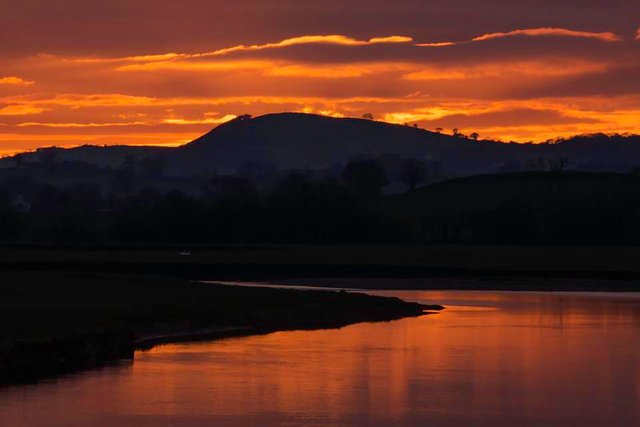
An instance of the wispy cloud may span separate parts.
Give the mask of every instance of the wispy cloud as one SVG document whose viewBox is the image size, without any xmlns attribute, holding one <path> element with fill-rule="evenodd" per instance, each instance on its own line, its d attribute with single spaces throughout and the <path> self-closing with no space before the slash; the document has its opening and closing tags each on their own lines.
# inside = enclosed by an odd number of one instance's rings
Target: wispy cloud
<svg viewBox="0 0 640 427">
<path fill-rule="evenodd" d="M 25 86 L 32 85 L 36 82 L 25 80 L 19 77 L 11 76 L 7 77 L 0 77 L 0 85 L 21 85 Z"/>
<path fill-rule="evenodd" d="M 406 98 L 358 96 L 354 97 L 331 98 L 302 96 L 236 96 L 220 97 L 151 97 L 120 94 L 91 94 L 61 93 L 49 96 L 41 95 L 24 95 L 0 97 L 0 103 L 20 105 L 28 105 L 40 107 L 69 107 L 77 109 L 91 107 L 107 107 L 111 108 L 126 107 L 169 107 L 192 106 L 205 106 L 235 104 L 250 105 L 254 104 L 277 105 L 291 104 L 304 105 L 319 103 L 325 103 L 329 101 L 333 104 L 342 104 L 365 103 L 380 104 L 400 102 Z M 422 102 L 418 96 L 415 102 Z"/>
<path fill-rule="evenodd" d="M 604 72 L 610 68 L 610 64 L 591 61 L 564 59 L 553 58 L 555 59 L 544 58 L 535 60 L 510 62 L 502 62 L 462 67 L 428 67 L 403 75 L 406 80 L 459 80 L 485 78 L 520 77 L 557 77 Z"/>
<path fill-rule="evenodd" d="M 413 38 L 405 36 L 397 36 L 377 37 L 366 40 L 360 40 L 342 35 L 307 35 L 298 37 L 286 39 L 279 42 L 273 43 L 249 45 L 239 45 L 227 48 L 220 49 L 209 53 L 201 54 L 201 56 L 211 56 L 228 54 L 233 52 L 246 51 L 253 51 L 287 47 L 296 45 L 317 44 L 332 44 L 346 46 L 359 46 L 394 43 L 409 43 L 413 41 Z"/>
<path fill-rule="evenodd" d="M 8 105 L 0 109 L 0 116 L 11 116 L 30 115 L 43 113 L 46 109 L 45 108 L 28 105 Z"/>
<path fill-rule="evenodd" d="M 473 38 L 472 41 L 482 41 L 500 38 L 518 36 L 530 36 L 534 37 L 543 36 L 554 36 L 571 37 L 595 39 L 607 42 L 613 42 L 622 41 L 621 37 L 611 32 L 597 32 L 577 31 L 564 28 L 542 27 L 544 28 L 520 29 L 508 32 L 499 32 L 486 34 Z"/>
<path fill-rule="evenodd" d="M 620 36 L 612 32 L 596 32 L 580 31 L 563 28 L 549 27 L 540 27 L 542 28 L 519 29 L 507 32 L 497 32 L 484 34 L 465 41 L 452 42 L 419 43 L 415 46 L 426 47 L 446 47 L 475 42 L 479 42 L 496 39 L 521 36 L 534 37 L 565 37 L 582 38 L 598 40 L 606 42 L 618 42 L 624 40 Z M 640 38 L 640 28 L 639 33 L 637 37 Z"/>
<path fill-rule="evenodd" d="M 142 62 L 165 61 L 191 56 L 187 54 L 171 53 L 166 53 L 162 54 L 156 54 L 109 58 L 73 58 L 67 59 L 67 61 L 79 63 L 85 63 L 90 64 L 94 63 L 98 64 L 103 63 L 132 62 Z"/>
<path fill-rule="evenodd" d="M 270 61 L 254 61 L 250 60 L 236 61 L 199 61 L 173 60 L 171 61 L 165 61 L 141 63 L 123 65 L 116 68 L 117 71 L 144 71 L 167 70 L 207 71 L 228 71 L 253 70 L 270 69 L 276 65 Z"/>
<path fill-rule="evenodd" d="M 416 46 L 423 47 L 442 47 L 453 46 L 459 44 L 456 42 L 434 42 L 432 43 L 420 43 L 416 44 Z"/>
<path fill-rule="evenodd" d="M 163 63 L 170 64 L 176 61 L 198 58 L 227 55 L 236 52 L 258 51 L 262 50 L 284 48 L 299 45 L 321 44 L 345 46 L 362 46 L 384 44 L 398 44 L 414 42 L 412 37 L 395 35 L 382 37 L 375 37 L 364 41 L 343 35 L 304 35 L 271 43 L 247 45 L 243 44 L 219 49 L 214 51 L 201 53 L 168 53 L 107 58 L 66 58 L 65 61 L 79 63 L 91 64 L 110 63 L 135 63 L 131 65 L 124 65 L 118 69 L 125 70 L 136 70 L 143 66 L 138 64 L 152 64 L 156 68 L 160 68 L 159 64 Z M 165 69 L 171 67 L 167 65 Z"/>
<path fill-rule="evenodd" d="M 147 126 L 151 124 L 145 122 L 126 122 L 104 123 L 52 123 L 30 122 L 26 122 L 15 125 L 17 127 L 39 127 L 62 128 L 87 128 L 110 127 L 138 126 Z"/>
<path fill-rule="evenodd" d="M 138 71 L 157 71 L 162 70 L 196 72 L 215 72 L 252 71 L 257 72 L 264 76 L 275 77 L 288 77 L 326 79 L 356 78 L 377 73 L 395 70 L 404 70 L 412 68 L 410 64 L 398 63 L 359 63 L 343 64 L 299 63 L 290 61 L 274 60 L 210 60 L 179 60 L 130 64 L 122 65 L 116 68 L 117 71 L 125 72 Z"/>
<path fill-rule="evenodd" d="M 165 124 L 180 125 L 186 125 L 209 124 L 220 124 L 225 123 L 236 118 L 238 116 L 231 114 L 225 115 L 221 117 L 215 117 L 210 113 L 205 113 L 205 117 L 200 119 L 193 119 L 171 118 L 165 119 L 161 122 Z"/>
</svg>

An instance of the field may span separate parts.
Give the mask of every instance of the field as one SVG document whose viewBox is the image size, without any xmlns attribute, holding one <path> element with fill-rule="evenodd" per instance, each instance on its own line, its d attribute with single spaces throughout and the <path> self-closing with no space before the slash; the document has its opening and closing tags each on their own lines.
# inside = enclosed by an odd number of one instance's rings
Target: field
<svg viewBox="0 0 640 427">
<path fill-rule="evenodd" d="M 327 246 L 275 246 L 159 247 L 92 247 L 53 249 L 47 248 L 0 248 L 0 270 L 45 270 L 158 274 L 212 280 L 230 279 L 247 280 L 304 277 L 500 277 L 590 278 L 634 280 L 640 278 L 640 247 L 574 246 L 485 246 L 481 245 Z"/>
</svg>

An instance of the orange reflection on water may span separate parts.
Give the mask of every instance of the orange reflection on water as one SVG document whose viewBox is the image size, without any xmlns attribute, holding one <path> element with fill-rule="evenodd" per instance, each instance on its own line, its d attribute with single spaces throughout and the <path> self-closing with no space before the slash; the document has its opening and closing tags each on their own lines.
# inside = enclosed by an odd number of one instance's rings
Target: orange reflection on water
<svg viewBox="0 0 640 427">
<path fill-rule="evenodd" d="M 47 420 L 64 419 L 63 425 L 112 425 L 117 421 L 123 425 L 182 426 L 208 425 L 225 426 L 319 426 L 514 425 L 635 425 L 640 419 L 640 297 L 583 296 L 551 294 L 484 292 L 435 292 L 401 291 L 389 293 L 411 300 L 443 302 L 448 308 L 443 313 L 387 323 L 366 323 L 335 330 L 285 332 L 209 343 L 164 346 L 137 353 L 134 365 L 79 376 L 50 385 L 24 388 L 22 393 L 0 393 L 0 425 L 37 425 L 47 413 Z"/>
</svg>

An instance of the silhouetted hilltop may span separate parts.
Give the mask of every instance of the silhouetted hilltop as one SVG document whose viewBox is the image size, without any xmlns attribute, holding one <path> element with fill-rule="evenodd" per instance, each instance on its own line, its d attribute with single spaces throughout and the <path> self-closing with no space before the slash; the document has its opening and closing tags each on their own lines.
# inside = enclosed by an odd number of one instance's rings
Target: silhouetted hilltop
<svg viewBox="0 0 640 427">
<path fill-rule="evenodd" d="M 386 165 L 392 165 L 408 158 L 437 162 L 443 171 L 443 177 L 456 177 L 501 172 L 559 170 L 627 172 L 640 164 L 640 137 L 624 135 L 588 135 L 539 144 L 504 143 L 490 140 L 474 140 L 461 135 L 456 136 L 437 133 L 413 127 L 361 119 L 339 118 L 297 113 L 281 113 L 257 117 L 243 116 L 219 126 L 189 144 L 176 148 L 113 146 L 105 147 L 86 146 L 70 149 L 52 148 L 22 155 L 21 161 L 34 162 L 53 155 L 59 161 L 82 161 L 104 166 L 116 167 L 131 159 L 159 159 L 166 163 L 168 174 L 185 176 L 204 173 L 233 174 L 245 166 L 274 170 L 323 170 L 343 165 L 351 159 L 365 157 L 377 159 Z M 11 167 L 16 161 L 16 157 L 1 159 L 0 167 Z"/>
<path fill-rule="evenodd" d="M 245 163 L 253 162 L 273 165 L 280 169 L 309 169 L 326 168 L 336 164 L 342 164 L 356 156 L 378 156 L 386 154 L 397 154 L 406 157 L 426 157 L 433 153 L 440 152 L 461 142 L 454 137 L 411 127 L 360 119 L 338 118 L 298 113 L 269 114 L 255 118 L 240 118 L 222 125 L 178 150 L 184 161 L 199 162 L 198 166 L 209 165 L 233 170 Z"/>
</svg>

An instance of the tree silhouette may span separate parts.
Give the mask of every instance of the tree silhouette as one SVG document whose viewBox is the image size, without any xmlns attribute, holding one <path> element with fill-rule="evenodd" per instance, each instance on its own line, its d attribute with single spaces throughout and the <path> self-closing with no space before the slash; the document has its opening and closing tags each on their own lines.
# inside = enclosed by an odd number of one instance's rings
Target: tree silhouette
<svg viewBox="0 0 640 427">
<path fill-rule="evenodd" d="M 368 120 L 374 120 L 374 117 L 372 113 L 365 113 L 362 117 L 363 119 Z"/>
<path fill-rule="evenodd" d="M 414 158 L 405 160 L 401 165 L 400 180 L 407 185 L 409 191 L 413 191 L 419 183 L 427 180 L 428 171 L 425 163 L 419 160 Z"/>
<path fill-rule="evenodd" d="M 140 168 L 145 177 L 149 179 L 158 179 L 163 177 L 165 172 L 166 166 L 166 161 L 163 159 L 143 158 L 138 163 Z"/>
<path fill-rule="evenodd" d="M 24 157 L 25 157 L 23 153 L 18 153 L 20 154 L 16 154 L 13 158 L 14 163 L 16 168 L 21 168 L 24 162 Z"/>
<path fill-rule="evenodd" d="M 53 148 L 49 148 L 41 149 L 37 150 L 38 155 L 37 156 L 39 162 L 43 167 L 50 172 L 54 171 L 56 167 L 58 160 L 58 155 L 55 147 L 51 147 Z"/>
<path fill-rule="evenodd" d="M 444 130 L 442 127 L 438 127 L 433 130 L 437 133 L 441 133 L 445 131 Z"/>
<path fill-rule="evenodd" d="M 549 170 L 555 172 L 560 172 L 566 169 L 570 162 L 569 158 L 565 156 L 560 156 L 554 159 L 548 159 Z"/>
<path fill-rule="evenodd" d="M 477 141 L 478 140 L 480 135 L 478 134 L 480 133 L 474 132 L 470 134 L 470 138 Z"/>
<path fill-rule="evenodd" d="M 217 198 L 231 199 L 238 198 L 242 198 L 253 195 L 256 191 L 255 187 L 247 178 L 238 176 L 223 176 L 215 175 L 211 178 L 210 185 L 210 196 Z"/>
<path fill-rule="evenodd" d="M 438 179 L 442 178 L 443 170 L 443 166 L 442 162 L 437 160 L 434 160 L 430 162 L 429 163 L 428 171 L 431 172 L 431 177 L 432 175 L 433 179 Z"/>
<path fill-rule="evenodd" d="M 112 187 L 118 192 L 125 195 L 129 195 L 133 191 L 133 187 L 136 181 L 135 166 L 135 162 L 133 156 L 127 156 L 121 167 L 116 170 L 112 180 Z"/>
<path fill-rule="evenodd" d="M 374 160 L 352 160 L 345 167 L 342 175 L 344 182 L 352 188 L 356 192 L 365 197 L 376 197 L 380 195 L 382 188 L 388 184 L 386 172 L 383 166 Z"/>
</svg>

